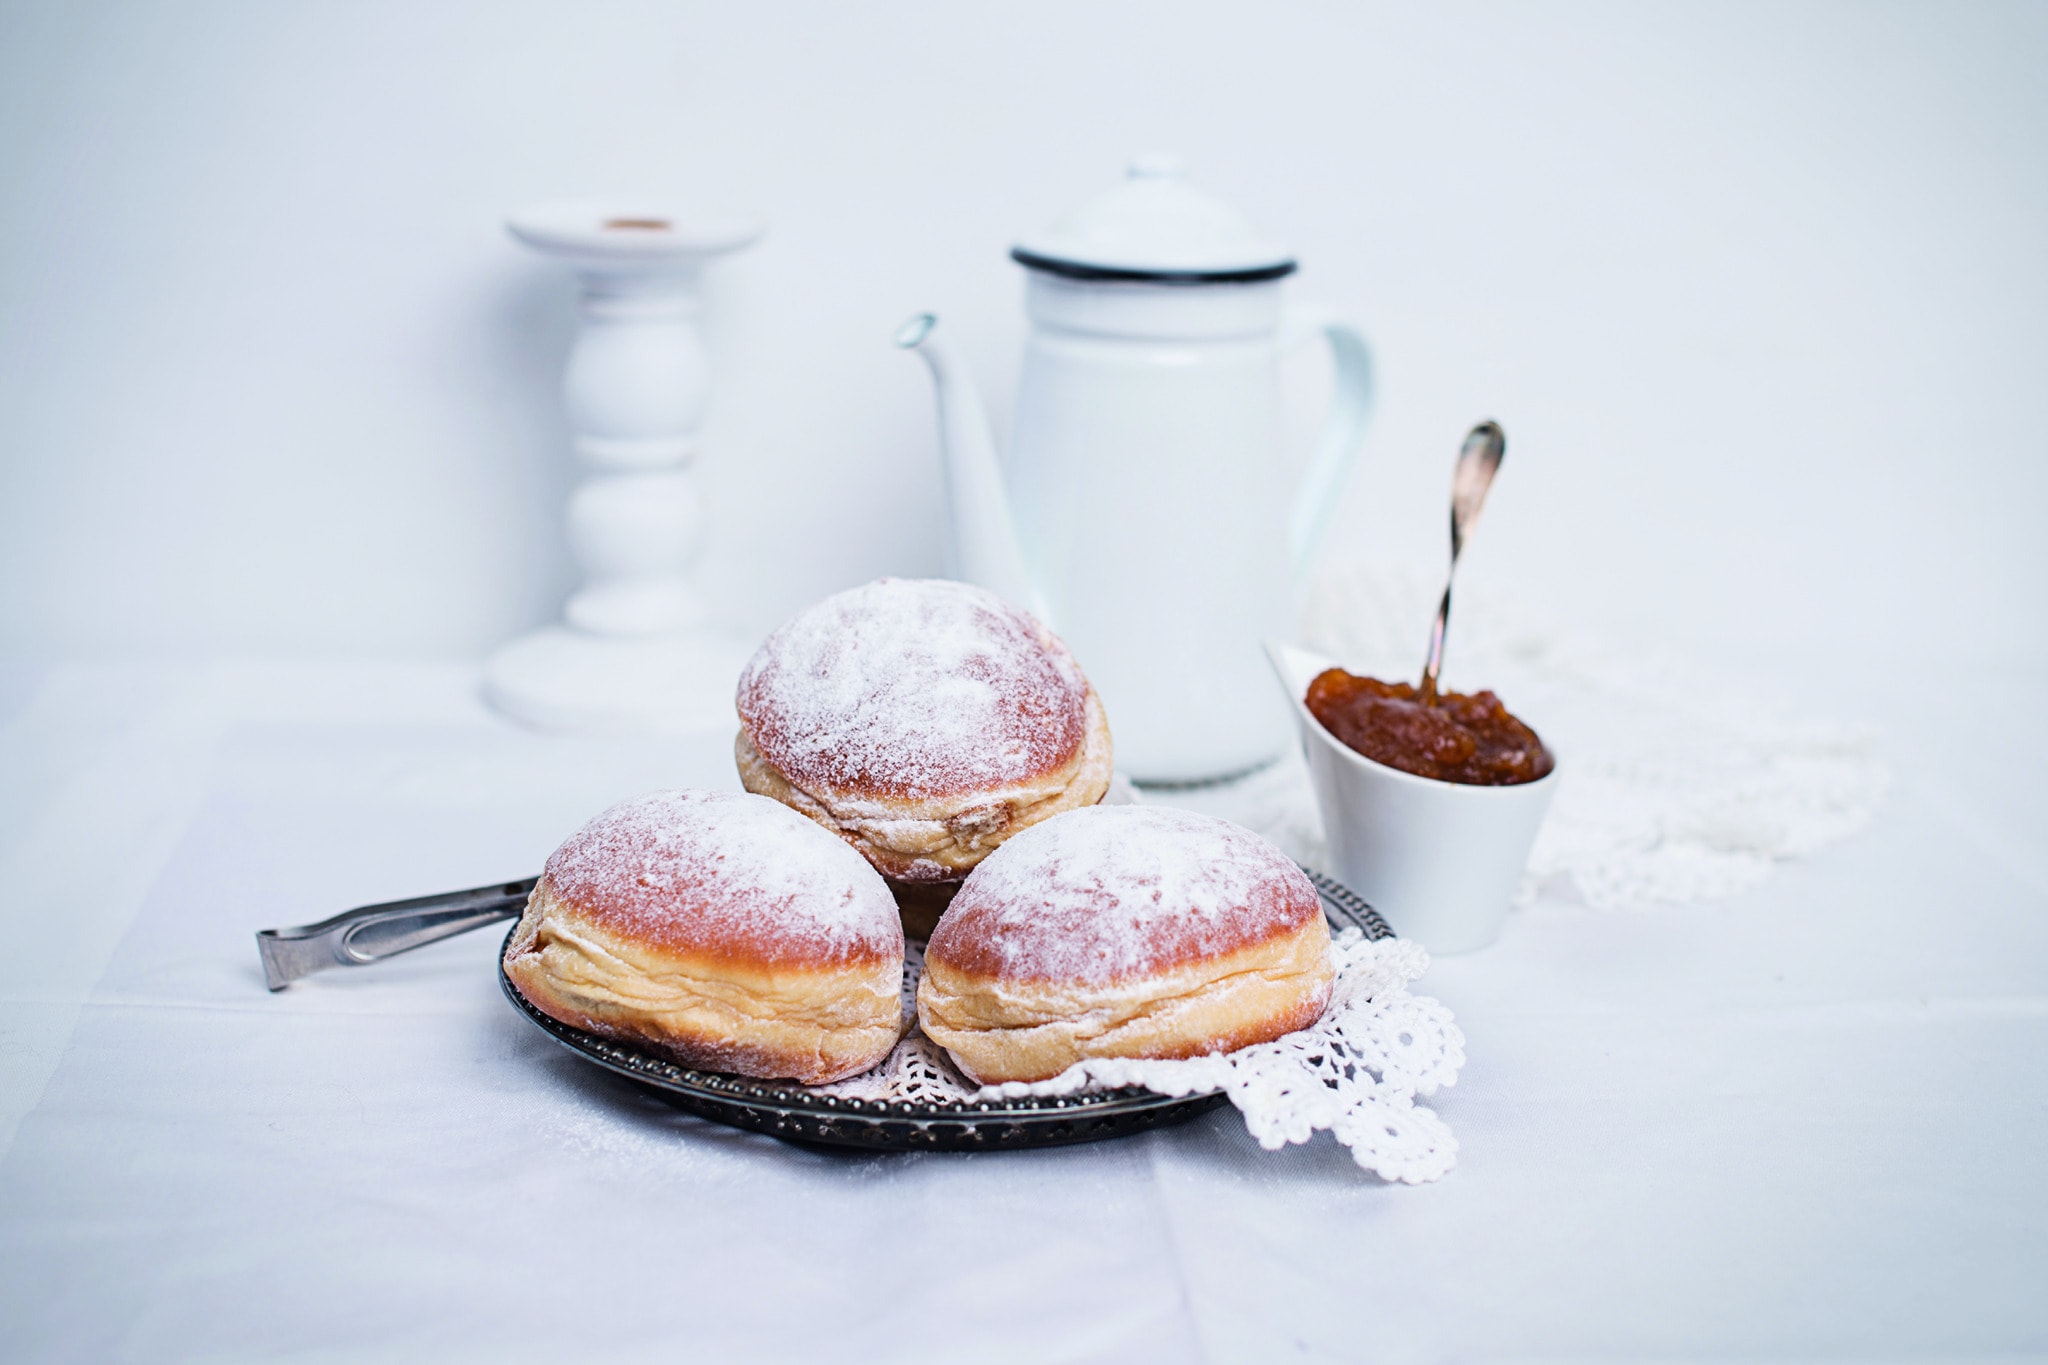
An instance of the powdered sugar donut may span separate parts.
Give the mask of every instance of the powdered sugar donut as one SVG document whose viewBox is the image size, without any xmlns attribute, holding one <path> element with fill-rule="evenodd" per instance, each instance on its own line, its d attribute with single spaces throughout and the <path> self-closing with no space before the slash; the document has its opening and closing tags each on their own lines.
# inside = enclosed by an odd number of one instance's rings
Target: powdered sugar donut
<svg viewBox="0 0 2048 1365">
<path fill-rule="evenodd" d="M 784 806 L 749 794 L 664 790 L 616 805 L 589 822 L 551 855 L 504 957 L 505 972 L 529 1002 L 558 1020 L 608 1036 L 655 1045 L 693 1066 L 750 1076 L 822 1083 L 865 1071 L 886 1057 L 900 1035 L 903 936 L 895 905 L 882 879 L 846 846 Z"/>
<path fill-rule="evenodd" d="M 1180 1058 L 1229 1051 L 1305 1028 L 1326 1008 L 1333 978 L 1327 927 L 1314 888 L 1299 868 L 1262 837 L 1227 822 L 1184 811 L 1137 805 L 1074 810 L 1030 829 L 1000 848 L 970 875 L 930 937 L 916 1001 L 922 1027 L 972 1079 L 985 1083 L 1049 1079 L 1084 1057 Z"/>
<path fill-rule="evenodd" d="M 846 840 L 900 888 L 928 887 L 948 896 L 959 880 L 1006 839 L 1056 814 L 1100 801 L 1111 779 L 1113 747 L 1100 701 L 1064 645 L 1030 614 L 981 589 L 952 581 L 884 579 L 825 599 L 778 629 L 757 652 L 739 681 L 736 758 L 744 786 L 789 805 Z"/>
</svg>

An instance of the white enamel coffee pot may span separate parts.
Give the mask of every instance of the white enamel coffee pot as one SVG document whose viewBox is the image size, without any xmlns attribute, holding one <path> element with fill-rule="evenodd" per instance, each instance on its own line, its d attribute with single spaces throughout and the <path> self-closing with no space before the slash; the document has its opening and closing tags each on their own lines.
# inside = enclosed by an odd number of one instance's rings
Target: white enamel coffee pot
<svg viewBox="0 0 2048 1365">
<path fill-rule="evenodd" d="M 1035 610 L 1065 639 L 1105 701 L 1121 769 L 1143 782 L 1195 782 L 1247 771 L 1277 756 L 1288 739 L 1288 715 L 1273 701 L 1261 640 L 1288 632 L 1294 588 L 1308 567 L 1361 439 L 1371 409 L 1371 362 L 1364 338 L 1352 325 L 1281 301 L 1281 280 L 1297 268 L 1289 252 L 1260 238 L 1240 214 L 1192 188 L 1170 157 L 1135 161 L 1124 184 L 1088 202 L 1010 253 L 1027 271 L 1028 338 L 1007 464 L 1000 465 L 980 400 L 964 368 L 936 336 L 933 315 L 915 316 L 895 338 L 927 359 L 936 383 L 956 574 Z M 1282 448 L 1281 358 L 1290 349 L 1320 334 L 1336 358 L 1333 410 L 1299 487 L 1289 490 Z"/>
</svg>

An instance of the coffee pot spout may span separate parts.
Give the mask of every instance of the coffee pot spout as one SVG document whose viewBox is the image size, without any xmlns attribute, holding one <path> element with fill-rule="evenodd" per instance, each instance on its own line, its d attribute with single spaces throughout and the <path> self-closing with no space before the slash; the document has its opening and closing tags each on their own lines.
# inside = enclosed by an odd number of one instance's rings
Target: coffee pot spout
<svg viewBox="0 0 2048 1365">
<path fill-rule="evenodd" d="M 896 346 L 922 354 L 934 379 L 939 422 L 942 465 L 952 541 L 952 573 L 1032 611 L 1051 625 L 1042 597 L 1035 589 L 1027 572 L 986 413 L 974 382 L 957 355 L 935 336 L 938 320 L 934 314 L 920 313 L 904 323 L 894 336 Z"/>
</svg>

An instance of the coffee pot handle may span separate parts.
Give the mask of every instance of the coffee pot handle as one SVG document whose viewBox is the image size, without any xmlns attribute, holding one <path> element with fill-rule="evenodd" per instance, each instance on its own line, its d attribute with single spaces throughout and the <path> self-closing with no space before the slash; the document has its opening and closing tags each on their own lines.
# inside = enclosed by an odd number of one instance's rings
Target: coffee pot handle
<svg viewBox="0 0 2048 1365">
<path fill-rule="evenodd" d="M 1323 433 L 1300 483 L 1289 521 L 1290 564 L 1297 587 L 1304 581 L 1334 511 L 1373 412 L 1375 392 L 1371 353 L 1362 333 L 1352 324 L 1325 310 L 1308 306 L 1289 307 L 1282 328 L 1283 343 L 1291 348 L 1320 335 L 1331 348 L 1335 367 L 1331 408 Z"/>
</svg>

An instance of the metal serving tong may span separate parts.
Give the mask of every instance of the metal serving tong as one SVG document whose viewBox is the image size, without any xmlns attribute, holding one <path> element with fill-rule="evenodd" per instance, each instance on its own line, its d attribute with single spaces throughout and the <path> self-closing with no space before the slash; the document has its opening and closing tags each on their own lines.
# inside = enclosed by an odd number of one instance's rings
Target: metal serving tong
<svg viewBox="0 0 2048 1365">
<path fill-rule="evenodd" d="M 331 968 L 367 965 L 493 923 L 518 918 L 538 880 L 537 876 L 511 882 L 355 908 L 314 924 L 257 931 L 256 938 L 269 989 L 275 993 L 299 978 Z M 1339 922 L 1357 926 L 1371 939 L 1392 938 L 1393 932 L 1376 910 L 1349 888 L 1305 865 L 1302 869 Z"/>
<path fill-rule="evenodd" d="M 257 931 L 256 938 L 269 990 L 276 992 L 299 978 L 328 968 L 366 965 L 521 914 L 538 878 L 532 877 L 500 884 L 359 907 L 310 925 Z"/>
</svg>

